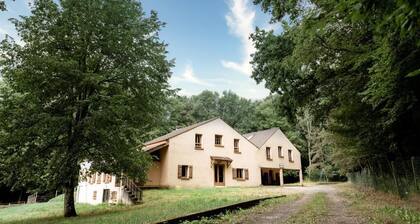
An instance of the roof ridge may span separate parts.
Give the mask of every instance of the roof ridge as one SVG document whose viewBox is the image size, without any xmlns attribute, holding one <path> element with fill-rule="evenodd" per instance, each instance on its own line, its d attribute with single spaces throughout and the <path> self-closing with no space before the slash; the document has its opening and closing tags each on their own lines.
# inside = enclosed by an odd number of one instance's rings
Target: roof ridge
<svg viewBox="0 0 420 224">
<path fill-rule="evenodd" d="M 219 117 L 215 117 L 210 119 L 196 123 L 180 128 L 172 130 L 172 131 L 164 135 L 158 137 L 149 141 L 144 143 L 144 145 L 148 145 L 154 143 L 166 140 L 170 138 L 172 138 L 200 126 L 212 121 L 219 119 L 220 119 Z"/>
<path fill-rule="evenodd" d="M 248 140 L 252 142 L 259 148 L 261 148 L 271 137 L 272 136 L 279 130 L 281 131 L 279 128 L 275 127 L 272 128 L 263 130 L 262 130 L 245 134 L 244 135 Z"/>
</svg>

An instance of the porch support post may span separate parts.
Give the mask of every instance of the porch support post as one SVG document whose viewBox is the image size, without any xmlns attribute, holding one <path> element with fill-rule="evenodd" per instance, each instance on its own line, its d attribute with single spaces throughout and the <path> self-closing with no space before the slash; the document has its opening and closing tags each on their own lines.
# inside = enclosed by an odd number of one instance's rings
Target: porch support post
<svg viewBox="0 0 420 224">
<path fill-rule="evenodd" d="M 303 173 L 301 168 L 299 171 L 299 175 L 300 185 L 303 186 Z"/>
<path fill-rule="evenodd" d="M 283 186 L 284 183 L 283 178 L 283 168 L 280 168 L 280 175 L 279 173 L 280 180 L 280 186 Z"/>
</svg>

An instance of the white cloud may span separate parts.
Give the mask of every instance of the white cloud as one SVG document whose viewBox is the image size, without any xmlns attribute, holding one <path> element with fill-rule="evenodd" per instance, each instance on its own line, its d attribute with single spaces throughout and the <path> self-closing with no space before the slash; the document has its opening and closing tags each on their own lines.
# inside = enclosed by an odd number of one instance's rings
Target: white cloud
<svg viewBox="0 0 420 224">
<path fill-rule="evenodd" d="M 222 64 L 224 67 L 236 70 L 247 75 L 251 75 L 252 71 L 252 67 L 250 63 L 251 58 L 251 54 L 255 52 L 255 48 L 253 44 L 252 40 L 249 39 L 250 34 L 254 31 L 255 11 L 249 7 L 249 0 L 229 0 L 229 7 L 230 11 L 226 16 L 226 21 L 230 32 L 234 35 L 240 39 L 242 46 L 242 51 L 243 57 L 241 62 L 225 61 L 223 59 Z"/>
<path fill-rule="evenodd" d="M 191 64 L 187 64 L 184 71 L 181 75 L 172 77 L 174 83 L 175 82 L 187 82 L 199 85 L 206 86 L 210 86 L 212 85 L 208 82 L 197 77 L 194 72 L 193 68 Z"/>
</svg>

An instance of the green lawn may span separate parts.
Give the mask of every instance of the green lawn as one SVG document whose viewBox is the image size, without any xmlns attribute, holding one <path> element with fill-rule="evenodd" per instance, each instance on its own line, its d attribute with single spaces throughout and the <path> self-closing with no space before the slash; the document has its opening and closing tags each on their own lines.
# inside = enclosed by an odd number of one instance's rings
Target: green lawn
<svg viewBox="0 0 420 224">
<path fill-rule="evenodd" d="M 215 217 L 207 218 L 208 217 L 200 219 L 202 220 L 187 221 L 182 224 L 213 224 L 236 223 L 245 223 L 247 219 L 251 218 L 256 214 L 264 213 L 270 211 L 274 207 L 283 204 L 298 200 L 302 197 L 302 194 L 291 194 L 286 197 L 283 197 L 266 200 L 255 206 L 248 209 L 242 209 L 234 211 L 221 214 Z"/>
<path fill-rule="evenodd" d="M 251 199 L 269 196 L 281 195 L 281 188 L 273 187 L 260 187 L 255 188 L 218 188 L 196 189 L 179 189 L 157 190 L 148 190 L 144 192 L 144 203 L 139 205 L 132 206 L 114 205 L 107 205 L 103 204 L 94 206 L 85 204 L 78 204 L 76 205 L 79 216 L 74 218 L 62 218 L 63 202 L 61 198 L 55 199 L 47 203 L 32 204 L 0 209 L 0 223 L 82 223 L 122 223 L 126 224 L 133 223 L 147 223 L 154 222 L 191 213 L 209 209 Z"/>
</svg>

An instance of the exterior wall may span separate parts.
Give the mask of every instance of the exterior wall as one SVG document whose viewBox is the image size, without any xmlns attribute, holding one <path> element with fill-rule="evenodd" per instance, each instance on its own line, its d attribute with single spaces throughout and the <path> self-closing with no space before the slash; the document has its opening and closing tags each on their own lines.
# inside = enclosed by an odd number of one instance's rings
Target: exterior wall
<svg viewBox="0 0 420 224">
<path fill-rule="evenodd" d="M 162 167 L 161 184 L 166 186 L 175 187 L 210 187 L 214 186 L 214 170 L 210 157 L 215 156 L 228 157 L 233 160 L 229 167 L 225 167 L 225 186 L 259 186 L 261 183 L 260 173 L 257 162 L 255 159 L 258 148 L 220 119 L 217 119 L 170 139 L 169 142 L 169 148 L 161 163 L 165 165 Z M 178 165 L 189 165 L 193 167 L 193 178 L 186 180 L 182 179 L 178 179 Z M 235 180 L 232 176 L 232 168 L 241 168 L 248 169 L 249 175 L 249 180 Z M 195 134 L 202 134 L 202 146 L 203 150 L 195 150 Z M 223 147 L 219 147 L 215 146 L 215 135 L 222 135 L 222 143 Z M 234 153 L 234 139 L 239 139 L 239 150 L 241 154 Z"/>
<path fill-rule="evenodd" d="M 283 169 L 287 169 L 300 170 L 301 168 L 301 157 L 300 153 L 288 139 L 280 130 L 277 130 L 269 139 L 258 151 L 257 158 L 259 167 L 270 168 L 281 168 L 283 165 Z M 266 159 L 266 147 L 270 147 L 272 161 Z M 291 149 L 294 162 L 289 162 L 288 153 L 288 149 Z M 282 159 L 278 153 L 278 146 L 282 147 L 284 157 Z"/>
<path fill-rule="evenodd" d="M 116 177 L 112 175 L 112 179 L 110 183 L 104 183 L 103 178 L 105 174 L 101 173 L 101 184 L 94 183 L 90 183 L 83 179 L 79 184 L 77 189 L 76 202 L 81 203 L 96 204 L 100 204 L 105 202 L 102 202 L 104 189 L 109 189 L 110 191 L 109 201 L 105 203 L 117 203 L 130 204 L 132 203 L 127 194 L 121 187 L 116 187 L 115 184 Z M 111 196 L 112 192 L 116 192 L 116 200 L 111 200 Z M 96 193 L 96 200 L 93 199 L 94 190 Z"/>
<path fill-rule="evenodd" d="M 148 172 L 148 179 L 146 183 L 145 182 L 145 186 L 150 186 L 150 187 L 154 186 L 158 186 L 160 185 L 161 173 L 161 168 L 160 161 L 154 161 L 152 166 L 151 167 Z"/>
</svg>

